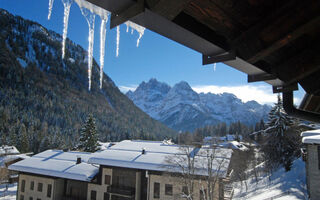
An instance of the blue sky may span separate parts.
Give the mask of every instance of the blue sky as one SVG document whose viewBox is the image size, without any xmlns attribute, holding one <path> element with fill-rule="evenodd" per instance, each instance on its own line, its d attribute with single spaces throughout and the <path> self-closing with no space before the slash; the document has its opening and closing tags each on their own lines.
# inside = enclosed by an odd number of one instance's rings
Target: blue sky
<svg viewBox="0 0 320 200">
<path fill-rule="evenodd" d="M 107 29 L 105 64 L 104 72 L 123 90 L 130 88 L 134 88 L 143 81 L 147 81 L 151 78 L 155 78 L 170 85 L 172 85 L 183 80 L 188 82 L 197 92 L 211 92 L 215 93 L 228 92 L 232 92 L 244 101 L 255 100 L 261 103 L 271 103 L 277 99 L 272 93 L 272 87 L 264 83 L 247 83 L 247 75 L 221 63 L 217 64 L 216 70 L 213 69 L 213 65 L 202 66 L 202 57 L 200 53 L 183 46 L 162 36 L 147 30 L 141 40 L 138 49 L 136 46 L 136 41 L 138 37 L 137 31 L 132 35 L 126 32 L 126 25 L 121 25 L 119 58 L 115 57 L 116 43 L 116 30 Z M 5 9 L 12 13 L 37 22 L 47 28 L 62 34 L 63 24 L 63 6 L 60 0 L 55 0 L 54 2 L 51 20 L 47 20 L 48 10 L 48 0 L 0 0 L 0 7 Z M 68 38 L 87 49 L 88 43 L 88 26 L 85 19 L 81 14 L 78 4 L 72 3 L 69 20 Z M 99 63 L 99 46 L 100 18 L 96 15 L 95 28 L 94 57 Z M 301 89 L 296 94 L 296 100 L 299 101 L 303 96 Z"/>
</svg>

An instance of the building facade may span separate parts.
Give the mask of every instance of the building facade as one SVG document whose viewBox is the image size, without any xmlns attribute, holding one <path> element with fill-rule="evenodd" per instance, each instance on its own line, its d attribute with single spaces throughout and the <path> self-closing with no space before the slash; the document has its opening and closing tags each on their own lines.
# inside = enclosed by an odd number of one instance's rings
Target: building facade
<svg viewBox="0 0 320 200">
<path fill-rule="evenodd" d="M 190 193 L 190 188 L 185 184 L 188 179 L 176 168 L 172 171 L 168 170 L 167 164 L 163 164 L 170 154 L 177 156 L 179 147 L 158 142 L 134 141 L 124 141 L 105 150 L 96 153 L 66 152 L 54 150 L 49 150 L 36 155 L 30 158 L 14 164 L 10 166 L 10 169 L 20 172 L 17 195 L 17 199 L 22 200 L 91 200 L 156 200 L 161 199 L 165 200 L 184 199 Z M 226 149 L 227 153 L 223 166 L 218 166 L 223 170 L 211 178 L 215 183 L 213 189 L 214 199 L 219 200 L 224 200 L 223 187 L 223 180 L 226 178 L 232 150 Z M 204 199 L 207 194 L 207 186 L 208 177 L 203 169 L 196 168 L 193 179 L 192 196 L 196 199 Z M 147 148 L 140 148 L 143 146 Z M 202 151 L 198 149 L 197 152 Z"/>
</svg>

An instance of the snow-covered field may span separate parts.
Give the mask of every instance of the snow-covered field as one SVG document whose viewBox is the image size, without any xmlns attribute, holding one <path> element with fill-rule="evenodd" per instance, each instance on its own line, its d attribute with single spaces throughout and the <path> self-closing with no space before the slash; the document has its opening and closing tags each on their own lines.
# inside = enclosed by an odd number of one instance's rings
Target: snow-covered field
<svg viewBox="0 0 320 200">
<path fill-rule="evenodd" d="M 234 192 L 234 200 L 269 200 L 273 199 L 282 200 L 301 200 L 308 199 L 307 196 L 306 183 L 305 164 L 300 158 L 294 161 L 291 171 L 287 172 L 282 168 L 275 172 L 270 176 L 266 176 L 260 177 L 258 182 L 252 177 L 247 181 L 248 187 L 248 192 L 244 184 L 242 186 L 239 182 L 234 184 L 235 189 Z"/>
<path fill-rule="evenodd" d="M 8 185 L 8 189 L 6 189 L 6 184 L 1 184 L 0 187 L 0 200 L 16 200 L 16 194 L 17 188 L 17 184 L 12 184 Z"/>
</svg>

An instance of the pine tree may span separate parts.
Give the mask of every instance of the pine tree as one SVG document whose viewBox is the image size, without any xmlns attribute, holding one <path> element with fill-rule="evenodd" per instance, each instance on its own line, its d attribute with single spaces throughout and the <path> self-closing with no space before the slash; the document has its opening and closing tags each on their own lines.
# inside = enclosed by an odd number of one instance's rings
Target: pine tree
<svg viewBox="0 0 320 200">
<path fill-rule="evenodd" d="M 24 153 L 22 152 L 28 152 L 29 150 L 29 141 L 25 125 L 23 124 L 25 123 L 22 123 L 19 131 L 19 138 L 18 138 L 20 146 L 17 146 L 17 147 L 20 151 L 20 152 Z"/>
<path fill-rule="evenodd" d="M 96 126 L 94 117 L 90 114 L 87 119 L 81 131 L 80 136 L 79 143 L 77 147 L 78 150 L 89 152 L 94 152 L 98 150 L 99 145 L 98 141 L 97 134 Z"/>
<path fill-rule="evenodd" d="M 290 152 L 292 151 L 291 140 L 290 142 L 289 137 L 286 137 L 285 134 L 289 127 L 293 125 L 293 119 L 286 114 L 283 108 L 281 97 L 278 94 L 278 101 L 271 110 L 269 114 L 269 120 L 267 124 L 267 128 L 265 129 L 265 133 L 267 133 L 267 140 L 262 149 L 264 152 L 267 168 L 272 171 L 281 165 L 285 167 L 287 171 L 289 171 L 293 160 L 293 158 Z"/>
</svg>

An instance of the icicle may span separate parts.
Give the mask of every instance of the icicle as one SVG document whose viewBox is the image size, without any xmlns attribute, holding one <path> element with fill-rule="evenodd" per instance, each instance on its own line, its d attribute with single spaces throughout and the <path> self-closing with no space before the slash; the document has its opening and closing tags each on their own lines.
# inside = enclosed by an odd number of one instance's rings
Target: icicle
<svg viewBox="0 0 320 200">
<path fill-rule="evenodd" d="M 116 57 L 120 56 L 119 55 L 119 49 L 120 35 L 120 26 L 117 26 L 117 30 L 116 43 Z"/>
<path fill-rule="evenodd" d="M 213 70 L 216 71 L 216 63 L 214 63 L 213 66 Z"/>
<path fill-rule="evenodd" d="M 53 6 L 54 0 L 49 0 L 49 7 L 48 16 L 48 20 L 50 20 Z"/>
<path fill-rule="evenodd" d="M 94 33 L 95 15 L 95 14 L 89 10 L 85 8 L 80 8 L 81 10 L 82 15 L 86 18 L 88 25 L 89 31 L 89 35 L 88 39 L 89 43 L 88 48 L 88 72 L 89 86 L 88 88 L 90 92 L 91 88 L 91 79 L 92 71 L 93 53 Z"/>
<path fill-rule="evenodd" d="M 126 30 L 127 34 L 129 30 L 129 27 L 127 23 L 126 25 Z"/>
<path fill-rule="evenodd" d="M 64 24 L 63 31 L 62 48 L 62 59 L 64 59 L 65 55 L 65 46 L 66 40 L 68 29 L 68 23 L 70 11 L 71 3 L 72 5 L 73 0 L 62 0 L 62 2 L 64 6 L 64 22 L 63 20 Z"/>
<path fill-rule="evenodd" d="M 105 47 L 106 33 L 106 24 L 108 20 L 107 16 L 106 18 L 101 19 L 100 36 L 100 89 L 102 89 L 103 72 L 104 64 Z"/>
<path fill-rule="evenodd" d="M 139 36 L 137 40 L 137 47 L 139 46 L 140 40 L 142 37 L 144 33 L 145 29 L 145 28 L 130 21 L 128 21 L 124 23 L 128 26 L 126 27 L 131 27 L 131 29 L 132 27 L 131 32 L 132 35 L 134 29 L 135 30 L 139 33 Z"/>
</svg>

